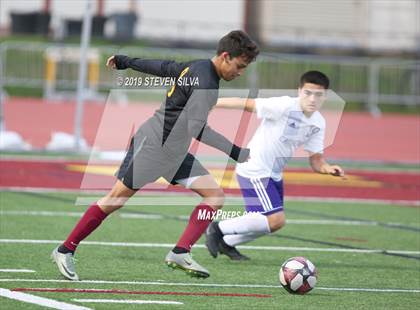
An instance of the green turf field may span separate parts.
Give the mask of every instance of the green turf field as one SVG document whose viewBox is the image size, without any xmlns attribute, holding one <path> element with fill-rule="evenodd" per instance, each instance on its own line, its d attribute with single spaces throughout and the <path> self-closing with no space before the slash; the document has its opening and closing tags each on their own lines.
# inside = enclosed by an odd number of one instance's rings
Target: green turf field
<svg viewBox="0 0 420 310">
<path fill-rule="evenodd" d="M 128 205 L 120 212 L 114 214 L 80 246 L 77 256 L 77 269 L 82 282 L 64 281 L 48 257 L 57 243 L 53 240 L 63 240 L 74 225 L 79 215 L 87 207 L 75 205 L 77 194 L 48 194 L 1 192 L 0 253 L 0 269 L 31 269 L 33 273 L 0 272 L 0 287 L 8 289 L 25 288 L 52 288 L 126 290 L 132 294 L 65 292 L 25 292 L 30 294 L 90 308 L 103 309 L 145 308 L 150 309 L 172 308 L 197 309 L 223 308 L 230 309 L 333 309 L 415 309 L 420 303 L 420 208 L 374 204 L 287 202 L 286 212 L 289 222 L 283 230 L 248 244 L 242 251 L 252 259 L 246 262 L 231 262 L 225 256 L 214 260 L 203 246 L 203 238 L 193 252 L 194 258 L 210 270 L 211 276 L 205 280 L 193 279 L 180 272 L 168 269 L 163 262 L 165 255 L 181 233 L 196 199 L 170 195 L 166 199 L 175 205 L 152 206 L 153 197 L 148 197 L 147 204 L 139 206 Z M 282 262 L 291 256 L 306 256 L 318 267 L 319 279 L 316 289 L 304 296 L 290 295 L 278 285 L 278 271 Z M 89 303 L 77 302 L 73 299 L 101 299 L 175 301 L 184 304 L 176 305 Z M 37 305 L 1 298 L 1 309 L 38 309 Z M 175 292 L 182 293 L 225 294 L 258 294 L 262 296 L 228 296 L 174 295 Z M 234 205 L 238 200 L 229 199 L 225 210 L 240 210 L 240 205 Z M 171 295 L 161 295 L 156 292 L 169 292 Z M 186 206 L 181 206 L 178 202 L 182 198 Z M 105 244 L 99 245 L 94 241 L 101 241 Z"/>
</svg>

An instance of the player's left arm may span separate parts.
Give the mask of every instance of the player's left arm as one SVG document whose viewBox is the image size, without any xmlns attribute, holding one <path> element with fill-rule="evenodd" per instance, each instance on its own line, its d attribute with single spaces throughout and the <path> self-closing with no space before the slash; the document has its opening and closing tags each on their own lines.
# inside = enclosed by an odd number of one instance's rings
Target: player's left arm
<svg viewBox="0 0 420 310">
<path fill-rule="evenodd" d="M 178 77 L 181 72 L 184 68 L 184 65 L 170 60 L 156 60 L 137 58 L 133 58 L 123 55 L 115 55 L 108 58 L 106 65 L 112 69 L 123 70 L 130 68 L 134 70 L 153 75 L 163 77 Z"/>
<path fill-rule="evenodd" d="M 326 162 L 326 161 L 321 153 L 310 153 L 309 161 L 313 171 L 323 174 L 331 174 L 329 175 L 344 177 L 344 170 L 338 165 L 332 165 Z"/>
</svg>

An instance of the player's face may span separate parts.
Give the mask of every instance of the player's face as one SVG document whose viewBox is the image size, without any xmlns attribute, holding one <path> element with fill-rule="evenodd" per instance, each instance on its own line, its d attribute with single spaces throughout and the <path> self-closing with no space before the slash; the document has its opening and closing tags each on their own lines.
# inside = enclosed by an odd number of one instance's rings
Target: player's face
<svg viewBox="0 0 420 310">
<path fill-rule="evenodd" d="M 231 58 L 227 52 L 223 57 L 223 61 L 221 65 L 221 76 L 224 80 L 229 81 L 230 81 L 242 75 L 244 72 L 249 63 L 249 62 L 246 61 L 246 58 L 241 56 L 237 57 Z"/>
<path fill-rule="evenodd" d="M 300 105 L 304 113 L 308 115 L 312 114 L 314 112 L 319 110 L 326 99 L 326 90 L 323 86 L 315 84 L 309 83 L 305 83 L 299 90 Z"/>
</svg>

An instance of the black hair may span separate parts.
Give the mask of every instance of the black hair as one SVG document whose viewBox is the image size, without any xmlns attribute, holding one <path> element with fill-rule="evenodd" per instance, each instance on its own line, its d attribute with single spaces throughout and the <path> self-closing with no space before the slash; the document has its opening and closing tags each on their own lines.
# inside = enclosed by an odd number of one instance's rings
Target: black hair
<svg viewBox="0 0 420 310">
<path fill-rule="evenodd" d="M 217 55 L 227 52 L 231 58 L 242 56 L 246 58 L 248 62 L 254 61 L 259 53 L 259 49 L 256 43 L 250 38 L 248 34 L 240 30 L 232 31 L 220 39 L 217 50 Z"/>
<path fill-rule="evenodd" d="M 303 74 L 300 79 L 300 88 L 301 86 L 302 88 L 305 83 L 310 83 L 322 86 L 326 89 L 330 88 L 329 87 L 330 82 L 328 77 L 323 73 L 322 72 L 313 70 L 314 71 L 309 71 Z"/>
</svg>

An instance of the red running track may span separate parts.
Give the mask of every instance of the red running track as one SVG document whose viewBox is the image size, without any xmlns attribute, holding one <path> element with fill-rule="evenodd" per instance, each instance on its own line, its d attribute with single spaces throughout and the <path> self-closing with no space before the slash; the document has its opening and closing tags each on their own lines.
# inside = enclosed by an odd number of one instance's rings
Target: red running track
<svg viewBox="0 0 420 310">
<path fill-rule="evenodd" d="M 418 204 L 420 200 L 420 173 L 410 173 L 392 172 L 382 173 L 359 171 L 347 171 L 348 181 L 334 183 L 326 183 L 323 177 L 330 178 L 334 177 L 322 176 L 316 180 L 306 177 L 314 175 L 308 170 L 294 170 L 288 169 L 285 174 L 285 195 L 293 197 L 318 197 L 323 199 L 328 198 L 382 200 L 398 202 L 404 201 L 409 204 Z M 53 162 L 22 160 L 13 160 L 0 160 L 0 188 L 68 189 L 73 190 L 109 190 L 115 181 L 114 177 L 110 176 L 72 171 L 71 165 L 86 165 L 86 162 L 73 162 L 57 161 Z M 143 190 L 150 191 L 162 190 L 190 192 L 177 186 L 154 183 L 146 186 Z M 239 195 L 239 189 L 229 188 L 226 192 Z M 298 182 L 293 175 L 298 176 Z M 89 182 L 85 182 L 88 177 Z"/>
<path fill-rule="evenodd" d="M 345 113 L 342 118 L 333 145 L 326 149 L 326 156 L 338 159 L 420 163 L 420 117 L 415 115 L 385 115 L 377 119 L 366 113 Z M 5 102 L 4 112 L 7 129 L 20 133 L 26 141 L 36 148 L 44 148 L 50 139 L 52 132 L 57 131 L 72 133 L 73 129 L 75 104 L 71 102 L 56 102 L 30 98 L 10 98 Z M 157 106 L 156 104 L 131 104 L 124 106 L 114 104 L 92 103 L 87 102 L 85 106 L 85 112 L 83 122 L 83 134 L 89 145 L 94 145 L 102 149 L 124 149 L 127 144 L 128 138 L 133 129 L 133 125 L 138 125 L 152 115 Z M 238 124 L 241 116 L 239 111 L 215 109 L 211 114 L 209 120 L 210 125 L 231 139 L 235 137 L 235 130 L 232 130 L 232 124 Z M 248 141 L 258 124 L 257 120 L 253 116 L 244 142 Z M 218 154 L 219 152 L 206 146 L 200 146 L 200 150 L 207 154 Z"/>
<path fill-rule="evenodd" d="M 163 295 L 186 296 L 195 296 L 218 297 L 246 297 L 265 298 L 269 298 L 273 296 L 269 294 L 241 293 L 219 293 L 197 292 L 193 292 L 155 291 L 135 291 L 112 289 L 82 289 L 60 288 L 16 288 L 11 291 L 24 292 L 41 292 L 64 293 L 79 293 L 114 294 L 144 295 Z"/>
</svg>

